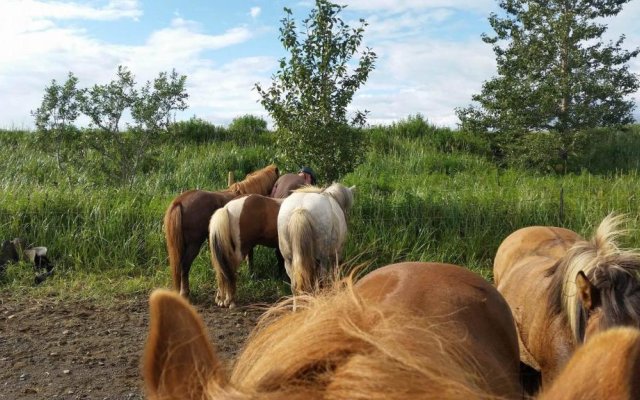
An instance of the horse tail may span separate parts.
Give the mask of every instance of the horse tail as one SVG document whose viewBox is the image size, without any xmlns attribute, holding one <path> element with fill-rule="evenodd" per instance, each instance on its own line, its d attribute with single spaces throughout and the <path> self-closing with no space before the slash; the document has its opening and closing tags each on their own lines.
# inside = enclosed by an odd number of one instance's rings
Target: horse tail
<svg viewBox="0 0 640 400">
<path fill-rule="evenodd" d="M 235 279 L 234 262 L 236 249 L 239 244 L 235 244 L 232 237 L 229 215 L 226 207 L 222 207 L 215 211 L 210 220 L 209 227 L 209 245 L 212 264 L 216 273 L 217 282 L 222 293 L 229 293 L 228 290 L 235 287 Z"/>
<path fill-rule="evenodd" d="M 169 261 L 173 276 L 174 289 L 179 291 L 181 287 L 181 281 L 182 265 L 181 260 L 184 249 L 184 241 L 182 231 L 182 207 L 181 203 L 172 202 L 165 213 L 164 220 L 164 229 Z"/>
<path fill-rule="evenodd" d="M 291 264 L 292 276 L 293 290 L 294 294 L 298 294 L 311 291 L 315 282 L 315 257 L 314 234 L 311 222 L 311 217 L 307 210 L 300 208 L 296 208 L 292 213 L 288 223 L 288 229 L 292 258 Z"/>
</svg>

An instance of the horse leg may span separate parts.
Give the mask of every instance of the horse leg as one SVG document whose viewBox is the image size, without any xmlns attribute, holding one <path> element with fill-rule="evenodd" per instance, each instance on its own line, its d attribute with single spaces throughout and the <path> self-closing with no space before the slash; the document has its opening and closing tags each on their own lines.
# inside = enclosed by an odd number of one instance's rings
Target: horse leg
<svg viewBox="0 0 640 400">
<path fill-rule="evenodd" d="M 285 262 L 281 252 L 280 252 L 279 248 L 276 247 L 275 251 L 275 255 L 277 259 L 278 265 L 277 277 L 281 280 L 285 281 L 285 282 L 291 284 L 290 279 L 285 267 Z"/>
<path fill-rule="evenodd" d="M 181 280 L 180 293 L 183 297 L 188 298 L 190 293 L 189 276 L 190 269 L 193 262 L 197 256 L 199 252 L 201 244 L 197 246 L 193 244 L 188 244 L 185 248 L 184 252 L 181 259 Z"/>
</svg>

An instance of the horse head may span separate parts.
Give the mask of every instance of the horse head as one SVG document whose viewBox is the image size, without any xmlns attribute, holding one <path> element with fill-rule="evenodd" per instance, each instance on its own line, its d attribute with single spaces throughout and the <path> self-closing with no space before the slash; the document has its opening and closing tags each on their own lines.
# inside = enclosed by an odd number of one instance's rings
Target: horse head
<svg viewBox="0 0 640 400">
<path fill-rule="evenodd" d="M 575 243 L 560 266 L 565 272 L 565 283 L 562 291 L 565 310 L 567 311 L 572 331 L 577 342 L 582 342 L 597 332 L 617 326 L 632 326 L 640 328 L 640 252 L 619 249 L 615 241 L 623 231 L 617 228 L 626 220 L 621 216 L 608 215 L 602 222 L 591 241 L 582 240 Z M 575 286 L 570 285 L 572 280 Z"/>
<path fill-rule="evenodd" d="M 338 203 L 345 214 L 349 211 L 353 204 L 355 191 L 356 186 L 347 187 L 339 183 L 334 183 L 327 188 L 322 192 L 332 197 Z"/>
</svg>

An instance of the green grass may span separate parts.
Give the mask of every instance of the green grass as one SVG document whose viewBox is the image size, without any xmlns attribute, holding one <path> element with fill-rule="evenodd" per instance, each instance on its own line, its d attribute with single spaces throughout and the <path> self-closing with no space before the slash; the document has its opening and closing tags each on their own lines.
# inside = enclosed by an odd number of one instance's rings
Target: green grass
<svg viewBox="0 0 640 400">
<path fill-rule="evenodd" d="M 567 227 L 589 237 L 607 212 L 627 213 L 632 220 L 628 228 L 637 228 L 640 206 L 640 179 L 631 154 L 640 154 L 639 128 L 631 127 L 628 133 L 612 132 L 584 157 L 584 170 L 568 175 L 545 174 L 520 168 L 499 169 L 486 159 L 482 142 L 463 133 L 430 126 L 424 121 L 413 119 L 386 127 L 375 127 L 368 130 L 371 146 L 364 163 L 343 179 L 346 184 L 357 186 L 356 200 L 349 218 L 349 236 L 344 255 L 351 265 L 366 263 L 369 269 L 404 260 L 440 261 L 463 265 L 490 279 L 493 256 L 502 239 L 518 228 L 530 225 L 555 225 Z M 54 158 L 36 147 L 33 132 L 0 131 L 0 147 L 8 149 L 0 160 L 0 240 L 22 237 L 34 245 L 46 245 L 57 270 L 54 276 L 37 287 L 34 283 L 28 264 L 11 265 L 0 279 L 0 289 L 31 296 L 50 296 L 91 298 L 107 300 L 145 294 L 157 287 L 171 286 L 162 227 L 163 212 L 172 199 L 184 190 L 194 188 L 217 190 L 226 187 L 227 172 L 233 171 L 237 179 L 274 161 L 273 134 L 265 132 L 248 137 L 197 121 L 180 125 L 175 137 L 158 144 L 160 160 L 153 169 L 136 177 L 131 185 L 97 184 L 88 173 L 74 171 L 70 176 L 58 169 Z M 274 278 L 276 261 L 271 249 L 257 249 L 255 272 L 241 266 L 238 291 L 241 301 L 262 302 L 288 294 L 288 287 Z M 217 286 L 205 246 L 191 269 L 192 294 L 196 302 L 210 303 Z M 640 248 L 640 235 L 633 229 L 623 245 Z"/>
</svg>

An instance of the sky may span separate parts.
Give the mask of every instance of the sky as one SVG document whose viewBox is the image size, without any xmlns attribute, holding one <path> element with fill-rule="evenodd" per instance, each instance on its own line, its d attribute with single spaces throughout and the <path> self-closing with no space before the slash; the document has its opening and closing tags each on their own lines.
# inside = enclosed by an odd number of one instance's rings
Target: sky
<svg viewBox="0 0 640 400">
<path fill-rule="evenodd" d="M 197 117 L 219 125 L 228 125 L 234 118 L 247 114 L 259 116 L 271 121 L 259 102 L 259 96 L 254 87 L 256 82 L 269 87 L 280 58 L 287 55 L 279 40 L 280 21 L 284 16 L 283 7 L 290 8 L 298 25 L 309 13 L 315 2 L 307 0 L 86 0 L 0 0 L 0 39 L 3 44 L 0 60 L 0 129 L 32 129 L 34 125 L 31 112 L 40 106 L 45 87 L 53 80 L 64 82 L 69 71 L 78 76 L 80 88 L 107 83 L 115 78 L 118 65 L 128 66 L 140 85 L 156 77 L 161 72 L 174 70 L 187 76 L 188 110 L 176 114 L 177 121 Z M 349 110 L 369 110 L 369 124 L 389 124 L 419 113 L 434 125 L 453 127 L 459 122 L 455 114 L 455 108 L 469 106 L 472 95 L 481 91 L 482 83 L 495 75 L 495 57 L 490 46 L 481 41 L 482 33 L 493 34 L 488 19 L 490 13 L 499 11 L 497 0 L 344 0 L 335 2 L 348 6 L 339 16 L 354 28 L 362 17 L 368 22 L 364 35 L 364 45 L 372 48 L 378 55 L 375 68 L 364 86 L 357 92 Z M 615 19 L 605 22 L 610 26 L 604 38 L 614 40 L 622 34 L 626 34 L 625 49 L 640 46 L 640 0 L 632 0 Z M 640 73 L 640 61 L 636 57 L 628 66 L 633 73 Z M 637 92 L 633 97 L 640 106 L 640 96 Z M 640 112 L 635 110 L 636 119 L 640 121 Z"/>
</svg>

